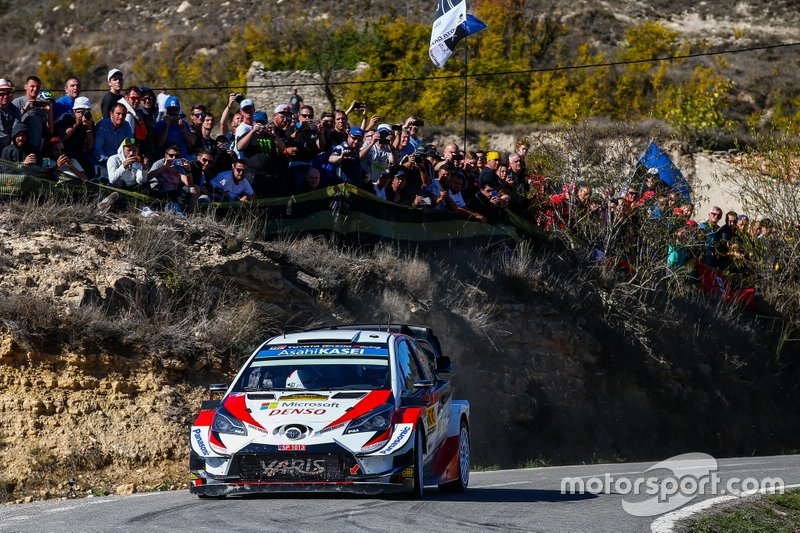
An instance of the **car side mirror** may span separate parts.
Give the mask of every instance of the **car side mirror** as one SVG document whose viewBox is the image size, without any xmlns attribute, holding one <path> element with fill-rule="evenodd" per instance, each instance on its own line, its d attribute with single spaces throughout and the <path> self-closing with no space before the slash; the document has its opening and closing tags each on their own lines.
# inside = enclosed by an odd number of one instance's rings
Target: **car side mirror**
<svg viewBox="0 0 800 533">
<path fill-rule="evenodd" d="M 214 400 L 217 395 L 223 395 L 227 391 L 228 385 L 223 383 L 221 384 L 209 384 L 210 399 Z"/>
<path fill-rule="evenodd" d="M 433 387 L 434 383 L 432 380 L 418 380 L 413 385 L 415 390 L 424 389 L 430 388 Z"/>
<path fill-rule="evenodd" d="M 447 356 L 439 356 L 436 360 L 437 374 L 445 374 L 452 373 L 453 369 L 452 368 L 452 364 L 451 359 Z"/>
<path fill-rule="evenodd" d="M 405 408 L 410 408 L 427 407 L 428 403 L 427 399 L 413 396 L 409 396 L 405 397 L 402 397 L 400 403 L 400 407 Z"/>
</svg>

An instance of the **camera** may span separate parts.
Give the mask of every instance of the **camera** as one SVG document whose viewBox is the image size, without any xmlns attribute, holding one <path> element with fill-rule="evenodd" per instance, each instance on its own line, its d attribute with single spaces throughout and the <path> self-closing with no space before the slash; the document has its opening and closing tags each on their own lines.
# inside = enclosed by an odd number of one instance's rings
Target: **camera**
<svg viewBox="0 0 800 533">
<path fill-rule="evenodd" d="M 419 127 L 423 127 L 424 125 L 424 121 L 421 119 L 415 119 L 411 124 Z"/>
<path fill-rule="evenodd" d="M 378 139 L 379 144 L 388 144 L 389 142 L 390 133 L 385 131 L 381 131 L 379 134 L 379 141 Z"/>
<path fill-rule="evenodd" d="M 394 124 L 390 127 L 395 131 L 402 131 L 402 124 Z"/>
<path fill-rule="evenodd" d="M 354 109 L 365 109 L 366 107 L 366 103 L 364 102 L 355 102 L 354 105 Z"/>
<path fill-rule="evenodd" d="M 241 103 L 244 98 L 244 95 L 240 93 L 236 93 L 235 97 L 235 101 L 238 103 Z"/>
<path fill-rule="evenodd" d="M 87 118 L 88 120 L 92 120 L 92 114 L 90 110 L 86 110 L 83 116 Z"/>
<path fill-rule="evenodd" d="M 31 102 L 31 106 L 35 108 L 42 108 L 46 107 L 47 103 L 47 102 L 39 100 L 32 100 Z"/>
<path fill-rule="evenodd" d="M 452 156 L 452 160 L 455 161 L 460 161 L 464 160 L 464 156 L 461 154 L 455 154 Z"/>
</svg>

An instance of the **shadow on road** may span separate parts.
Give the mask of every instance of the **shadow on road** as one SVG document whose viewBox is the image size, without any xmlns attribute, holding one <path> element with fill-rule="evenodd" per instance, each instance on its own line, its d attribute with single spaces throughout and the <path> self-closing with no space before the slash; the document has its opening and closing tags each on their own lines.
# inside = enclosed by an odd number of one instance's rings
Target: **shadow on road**
<svg viewBox="0 0 800 533">
<path fill-rule="evenodd" d="M 446 501 L 469 502 L 522 502 L 526 503 L 541 502 L 556 502 L 579 501 L 597 498 L 597 495 L 589 493 L 565 494 L 558 490 L 507 488 L 484 488 L 476 487 L 470 488 L 465 492 L 460 494 L 450 494 L 433 491 L 426 491 L 425 498 Z"/>
</svg>

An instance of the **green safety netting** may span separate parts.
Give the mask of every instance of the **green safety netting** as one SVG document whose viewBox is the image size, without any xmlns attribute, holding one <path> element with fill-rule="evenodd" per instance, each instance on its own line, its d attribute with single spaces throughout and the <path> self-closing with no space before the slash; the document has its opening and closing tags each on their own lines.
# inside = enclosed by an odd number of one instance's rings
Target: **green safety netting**
<svg viewBox="0 0 800 533">
<path fill-rule="evenodd" d="M 487 245 L 519 240 L 524 236 L 545 238 L 546 234 L 519 215 L 508 209 L 507 223 L 492 225 L 469 220 L 464 216 L 444 211 L 407 207 L 383 200 L 369 192 L 349 184 L 338 184 L 314 191 L 287 197 L 257 199 L 248 203 L 230 202 L 203 204 L 203 209 L 212 209 L 220 216 L 235 215 L 240 212 L 263 217 L 263 229 L 265 236 L 291 233 L 338 234 L 361 242 L 386 241 L 413 243 L 430 246 L 450 243 Z M 95 194 L 99 197 L 115 190 L 130 205 L 137 207 L 148 206 L 157 211 L 164 206 L 161 200 L 143 194 L 94 183 L 85 183 L 52 169 L 0 162 L 0 196 L 17 196 L 43 192 L 49 189 L 56 189 L 75 195 Z"/>
</svg>

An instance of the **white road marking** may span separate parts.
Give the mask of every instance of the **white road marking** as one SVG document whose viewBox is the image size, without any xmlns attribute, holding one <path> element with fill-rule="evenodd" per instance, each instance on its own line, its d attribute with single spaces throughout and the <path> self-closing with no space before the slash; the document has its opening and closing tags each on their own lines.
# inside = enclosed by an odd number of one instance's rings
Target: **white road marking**
<svg viewBox="0 0 800 533">
<path fill-rule="evenodd" d="M 530 484 L 535 483 L 532 481 L 520 481 L 516 482 L 511 482 L 494 484 L 486 485 L 482 485 L 478 486 L 472 485 L 471 488 L 492 488 L 497 487 L 517 485 Z"/>
<path fill-rule="evenodd" d="M 7 520 L 12 521 L 17 521 L 26 520 L 34 517 L 32 516 L 34 515 L 17 515 L 19 516 L 15 516 L 7 518 Z"/>
<path fill-rule="evenodd" d="M 651 529 L 652 533 L 671 533 L 676 522 L 718 504 L 740 498 L 757 494 L 772 493 L 776 492 L 774 487 L 769 487 L 765 488 L 744 492 L 739 495 L 732 495 L 720 496 L 701 501 L 701 502 L 667 513 L 659 517 L 651 523 Z M 800 484 L 784 485 L 783 489 L 791 489 L 800 487 Z"/>
<path fill-rule="evenodd" d="M 79 506 L 67 506 L 65 507 L 61 507 L 45 510 L 44 513 L 52 513 L 65 511 L 77 508 Z"/>
</svg>

